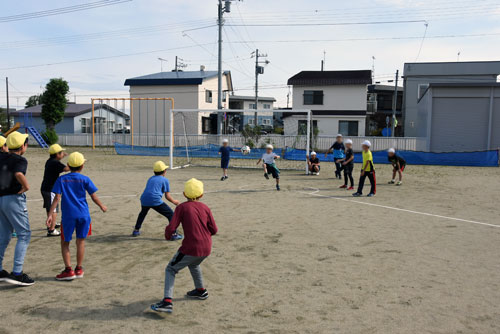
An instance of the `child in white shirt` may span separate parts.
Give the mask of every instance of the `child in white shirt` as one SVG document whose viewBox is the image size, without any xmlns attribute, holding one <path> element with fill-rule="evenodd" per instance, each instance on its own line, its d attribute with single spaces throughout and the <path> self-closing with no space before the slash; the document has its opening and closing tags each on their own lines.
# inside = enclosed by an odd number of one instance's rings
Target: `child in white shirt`
<svg viewBox="0 0 500 334">
<path fill-rule="evenodd" d="M 280 179 L 280 172 L 275 163 L 275 159 L 281 158 L 273 152 L 273 146 L 269 144 L 266 147 L 266 151 L 258 161 L 257 164 L 258 166 L 263 161 L 263 167 L 265 172 L 264 175 L 266 179 L 270 179 L 269 178 L 268 174 L 271 174 L 276 181 L 276 187 L 277 191 L 280 191 L 279 181 Z"/>
</svg>

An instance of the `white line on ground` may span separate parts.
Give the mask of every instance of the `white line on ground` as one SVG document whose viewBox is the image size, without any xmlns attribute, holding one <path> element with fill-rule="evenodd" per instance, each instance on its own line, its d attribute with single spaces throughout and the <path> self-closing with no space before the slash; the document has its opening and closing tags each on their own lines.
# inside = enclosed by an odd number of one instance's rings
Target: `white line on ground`
<svg viewBox="0 0 500 334">
<path fill-rule="evenodd" d="M 308 187 L 312 190 L 311 192 L 297 191 L 299 193 L 305 194 L 307 195 L 326 198 L 330 198 L 343 201 L 356 203 L 371 206 L 398 211 L 416 214 L 433 217 L 463 222 L 491 227 L 500 228 L 500 225 L 486 223 L 475 221 L 459 218 L 445 216 L 423 212 L 413 210 L 405 209 L 394 207 L 378 204 L 366 202 L 351 199 L 341 198 L 335 196 L 331 196 L 319 194 L 319 189 Z"/>
</svg>

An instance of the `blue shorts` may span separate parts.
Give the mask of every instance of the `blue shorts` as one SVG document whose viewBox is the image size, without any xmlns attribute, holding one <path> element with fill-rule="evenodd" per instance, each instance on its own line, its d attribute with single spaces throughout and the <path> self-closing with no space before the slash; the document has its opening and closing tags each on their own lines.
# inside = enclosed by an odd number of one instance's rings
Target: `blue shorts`
<svg viewBox="0 0 500 334">
<path fill-rule="evenodd" d="M 72 240 L 72 235 L 76 229 L 76 239 L 84 239 L 90 234 L 91 218 L 89 217 L 85 217 L 83 218 L 77 218 L 63 219 L 61 225 L 61 234 L 63 241 L 68 242 Z"/>
<path fill-rule="evenodd" d="M 228 169 L 229 165 L 229 163 L 230 159 L 221 159 L 221 168 L 226 169 Z"/>
</svg>

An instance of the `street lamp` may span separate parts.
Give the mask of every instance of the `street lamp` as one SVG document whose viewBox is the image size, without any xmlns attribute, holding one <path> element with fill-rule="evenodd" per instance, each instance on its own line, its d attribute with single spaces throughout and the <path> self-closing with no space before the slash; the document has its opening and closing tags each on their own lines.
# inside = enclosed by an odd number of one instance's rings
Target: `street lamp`
<svg viewBox="0 0 500 334">
<path fill-rule="evenodd" d="M 161 68 L 161 72 L 163 72 L 163 65 L 162 67 L 163 62 L 167 62 L 169 60 L 163 59 L 165 58 L 158 57 L 159 62 L 160 60 Z"/>
</svg>

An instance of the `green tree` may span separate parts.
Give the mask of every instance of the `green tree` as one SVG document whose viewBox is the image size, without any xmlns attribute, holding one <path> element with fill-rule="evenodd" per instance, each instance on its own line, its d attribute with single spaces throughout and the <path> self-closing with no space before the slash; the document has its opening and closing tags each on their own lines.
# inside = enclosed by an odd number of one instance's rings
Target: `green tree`
<svg viewBox="0 0 500 334">
<path fill-rule="evenodd" d="M 41 98 L 43 102 L 41 116 L 45 123 L 47 131 L 54 131 L 55 125 L 59 123 L 63 120 L 64 115 L 67 104 L 66 96 L 69 91 L 69 86 L 67 82 L 61 78 L 53 78 L 47 84 Z"/>
<path fill-rule="evenodd" d="M 25 108 L 27 108 L 42 104 L 42 96 L 41 94 L 39 95 L 34 95 L 29 97 L 25 104 Z"/>
</svg>

